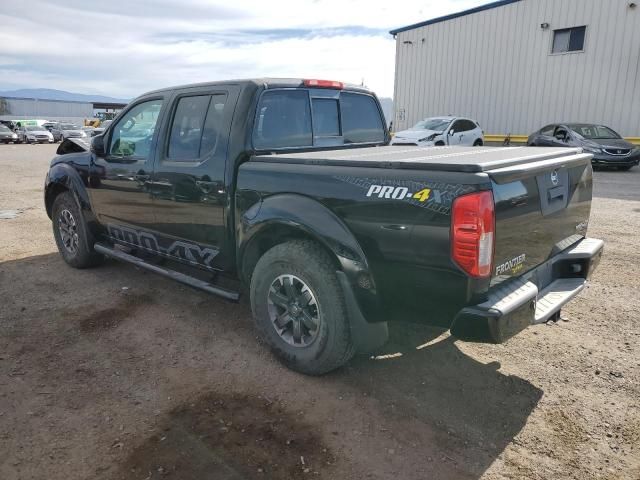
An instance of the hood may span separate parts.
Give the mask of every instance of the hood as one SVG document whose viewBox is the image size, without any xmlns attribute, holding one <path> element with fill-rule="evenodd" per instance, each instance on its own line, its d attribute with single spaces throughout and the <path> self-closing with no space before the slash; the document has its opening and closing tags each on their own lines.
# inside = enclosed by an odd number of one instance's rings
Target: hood
<svg viewBox="0 0 640 480">
<path fill-rule="evenodd" d="M 623 139 L 584 139 L 583 141 L 585 145 L 596 147 L 609 147 L 625 149 L 633 149 L 634 145 L 627 141 Z"/>
<path fill-rule="evenodd" d="M 396 133 L 394 138 L 399 139 L 403 139 L 418 140 L 423 138 L 428 137 L 434 134 L 443 134 L 439 131 L 428 130 L 424 130 L 407 130 L 401 131 Z"/>
<path fill-rule="evenodd" d="M 27 134 L 36 135 L 42 135 L 44 134 L 49 135 L 51 134 L 48 130 L 44 129 L 40 130 L 29 130 L 25 133 Z"/>
<path fill-rule="evenodd" d="M 56 153 L 60 156 L 72 153 L 81 153 L 90 151 L 90 144 L 87 140 L 80 138 L 67 138 L 61 143 L 57 149 Z M 57 156 L 52 162 L 52 166 L 56 161 Z"/>
<path fill-rule="evenodd" d="M 83 131 L 80 129 L 62 129 L 61 131 L 65 133 L 73 133 L 82 134 Z"/>
</svg>

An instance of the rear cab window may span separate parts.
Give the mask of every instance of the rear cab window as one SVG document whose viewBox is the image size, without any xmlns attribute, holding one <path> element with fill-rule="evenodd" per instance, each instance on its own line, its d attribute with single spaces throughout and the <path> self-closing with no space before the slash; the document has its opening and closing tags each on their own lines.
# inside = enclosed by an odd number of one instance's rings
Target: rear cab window
<svg viewBox="0 0 640 480">
<path fill-rule="evenodd" d="M 264 91 L 260 98 L 254 123 L 253 140 L 254 148 L 258 150 L 273 150 L 299 148 L 337 147 L 355 144 L 379 144 L 385 142 L 386 135 L 380 110 L 374 97 L 365 93 L 328 89 L 283 88 Z"/>
</svg>

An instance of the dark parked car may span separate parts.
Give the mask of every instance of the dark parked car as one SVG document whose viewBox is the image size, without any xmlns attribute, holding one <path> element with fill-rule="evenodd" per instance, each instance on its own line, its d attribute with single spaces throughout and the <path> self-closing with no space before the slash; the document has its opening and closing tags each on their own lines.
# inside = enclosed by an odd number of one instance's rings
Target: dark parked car
<svg viewBox="0 0 640 480">
<path fill-rule="evenodd" d="M 4 125 L 0 124 L 0 142 L 6 143 L 7 144 L 11 142 L 15 143 L 18 141 L 18 137 L 16 133 L 11 130 L 11 129 Z"/>
<path fill-rule="evenodd" d="M 86 268 L 112 257 L 237 302 L 242 292 L 248 294 L 258 331 L 274 353 L 291 368 L 309 374 L 324 373 L 346 363 L 356 351 L 367 352 L 387 339 L 387 320 L 407 315 L 438 323 L 446 319 L 457 339 L 502 342 L 530 325 L 557 318 L 561 308 L 582 290 L 602 255 L 603 241 L 586 237 L 592 197 L 591 154 L 570 148 L 526 149 L 443 147 L 439 150 L 386 146 L 390 139 L 379 102 L 369 90 L 332 81 L 292 79 L 259 79 L 199 84 L 154 91 L 133 100 L 104 133 L 90 139 L 69 138 L 60 144 L 45 181 L 45 203 L 60 254 L 71 267 Z"/>
<path fill-rule="evenodd" d="M 529 136 L 527 144 L 531 146 L 550 146 L 581 147 L 585 151 L 593 154 L 592 165 L 597 166 L 603 166 L 616 167 L 622 170 L 628 170 L 640 163 L 640 149 L 622 138 L 618 133 L 606 126 L 593 124 L 571 123 L 567 124 L 554 124 L 548 125 Z"/>
</svg>

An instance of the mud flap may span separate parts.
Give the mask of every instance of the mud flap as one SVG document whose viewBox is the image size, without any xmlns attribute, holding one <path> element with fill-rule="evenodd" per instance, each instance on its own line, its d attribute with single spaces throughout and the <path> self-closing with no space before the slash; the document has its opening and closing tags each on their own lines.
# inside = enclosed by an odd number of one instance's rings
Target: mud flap
<svg viewBox="0 0 640 480">
<path fill-rule="evenodd" d="M 346 275 L 343 271 L 336 271 L 337 275 L 341 285 L 345 298 L 352 337 L 357 354 L 363 354 L 370 353 L 379 348 L 387 342 L 389 336 L 387 322 L 373 323 L 367 322 L 362 313 L 358 305 L 350 284 Z"/>
</svg>

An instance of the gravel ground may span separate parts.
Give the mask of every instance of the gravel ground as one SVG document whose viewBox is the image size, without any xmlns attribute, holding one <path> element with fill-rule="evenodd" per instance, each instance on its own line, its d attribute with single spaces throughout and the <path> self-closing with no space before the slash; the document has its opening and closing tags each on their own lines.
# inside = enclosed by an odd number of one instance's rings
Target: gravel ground
<svg viewBox="0 0 640 480">
<path fill-rule="evenodd" d="M 605 256 L 589 288 L 563 311 L 564 319 L 556 324 L 532 327 L 502 346 L 458 343 L 441 330 L 399 321 L 393 324 L 387 353 L 403 353 L 387 361 L 358 357 L 348 367 L 321 378 L 308 378 L 282 368 L 257 341 L 247 304 L 234 305 L 123 264 L 110 262 L 98 269 L 75 271 L 65 265 L 56 252 L 49 221 L 42 207 L 42 183 L 55 146 L 0 145 L 0 211 L 16 218 L 0 218 L 0 479 L 295 479 L 522 479 L 640 479 L 640 316 L 637 280 L 640 276 L 640 252 L 636 246 L 640 224 L 640 168 L 627 172 L 597 172 L 590 235 L 606 240 Z"/>
</svg>

